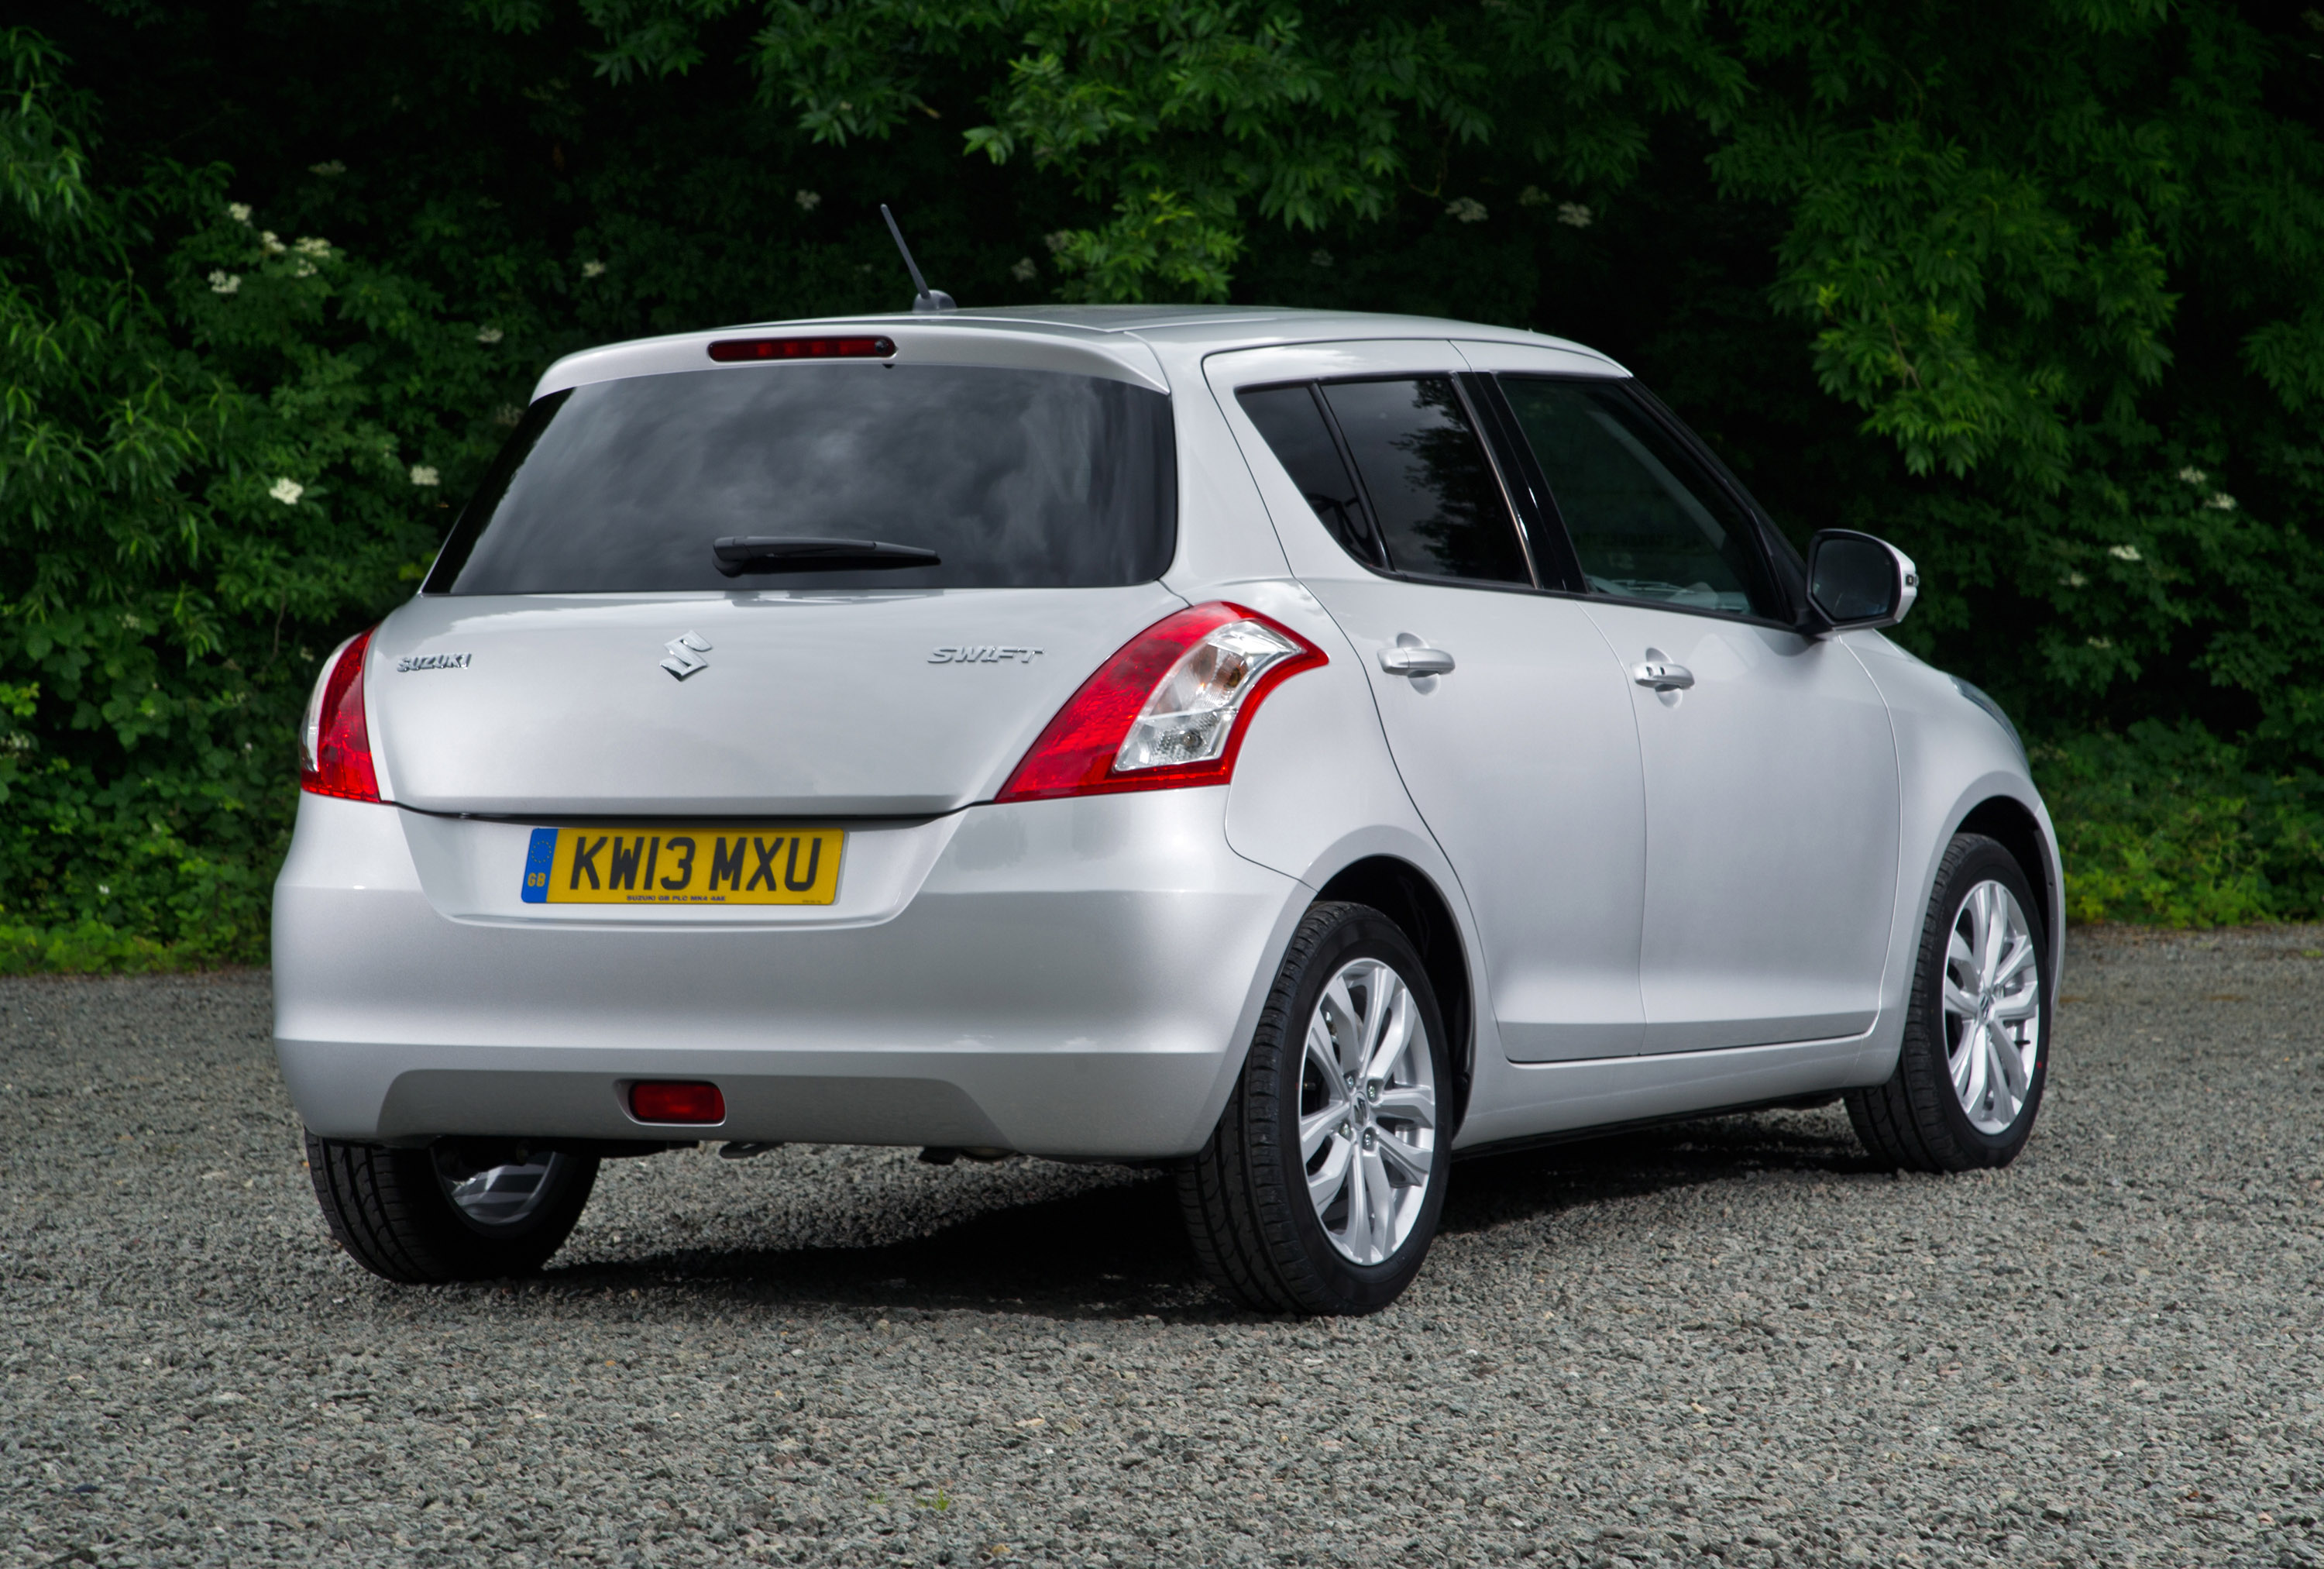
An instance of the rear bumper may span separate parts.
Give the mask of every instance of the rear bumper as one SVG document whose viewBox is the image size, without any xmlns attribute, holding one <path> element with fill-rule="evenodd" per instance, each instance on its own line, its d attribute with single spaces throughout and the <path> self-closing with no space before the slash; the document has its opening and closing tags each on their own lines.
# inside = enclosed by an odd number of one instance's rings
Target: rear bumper
<svg viewBox="0 0 2324 1569">
<path fill-rule="evenodd" d="M 1223 835 L 1224 789 L 1200 789 L 974 808 L 917 826 L 925 873 L 885 913 L 842 925 L 815 924 L 806 911 L 752 925 L 516 918 L 456 912 L 474 902 L 414 858 L 442 860 L 447 822 L 392 808 L 306 796 L 276 894 L 273 937 L 277 1051 L 294 1103 L 316 1134 L 337 1140 L 421 1142 L 447 1134 L 615 1139 L 684 1138 L 986 1146 L 1066 1158 L 1162 1158 L 1198 1149 L 1222 1107 L 1279 953 L 1308 898 L 1296 881 L 1236 856 Z M 727 1120 L 714 1128 L 675 1129 L 631 1118 L 625 1088 L 637 1078 L 710 1079 L 725 1094 Z M 478 844 L 497 846 L 505 826 L 477 824 Z"/>
</svg>

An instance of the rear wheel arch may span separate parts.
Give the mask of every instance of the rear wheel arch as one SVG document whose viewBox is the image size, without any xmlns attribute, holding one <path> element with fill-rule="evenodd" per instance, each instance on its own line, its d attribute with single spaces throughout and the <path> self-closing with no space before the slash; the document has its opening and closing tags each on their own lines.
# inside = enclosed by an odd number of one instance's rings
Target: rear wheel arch
<svg viewBox="0 0 2324 1569">
<path fill-rule="evenodd" d="M 1475 1039 L 1473 1001 L 1468 960 L 1458 923 L 1450 905 L 1430 878 L 1413 863 L 1392 856 L 1376 855 L 1354 862 L 1333 874 L 1315 894 L 1315 902 L 1345 901 L 1370 906 L 1394 920 L 1420 955 L 1443 1021 L 1454 1081 L 1453 1116 L 1445 1136 L 1448 1143 L 1464 1118 L 1473 1076 Z"/>
</svg>

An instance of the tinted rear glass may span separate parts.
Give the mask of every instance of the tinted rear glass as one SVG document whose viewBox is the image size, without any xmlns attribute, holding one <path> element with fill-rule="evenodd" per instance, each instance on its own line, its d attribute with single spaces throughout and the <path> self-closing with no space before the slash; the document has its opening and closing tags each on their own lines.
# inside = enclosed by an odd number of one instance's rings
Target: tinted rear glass
<svg viewBox="0 0 2324 1569">
<path fill-rule="evenodd" d="M 1393 568 L 1425 576 L 1530 585 L 1531 575 L 1489 460 L 1449 375 L 1323 383 L 1323 391 L 1354 459 Z"/>
<path fill-rule="evenodd" d="M 1374 540 L 1360 492 L 1342 457 L 1310 383 L 1240 391 L 1237 399 L 1320 519 L 1351 554 L 1373 566 L 1384 565 L 1384 555 Z"/>
<path fill-rule="evenodd" d="M 1175 547 L 1174 433 L 1166 395 L 1104 378 L 992 367 L 860 364 L 783 365 L 641 377 L 584 385 L 536 401 L 453 530 L 425 590 L 456 595 L 819 587 L 1115 586 L 1154 580 L 1167 569 Z M 713 540 L 731 535 L 870 540 L 936 551 L 940 565 L 886 570 L 752 572 L 729 579 L 715 565 Z"/>
</svg>

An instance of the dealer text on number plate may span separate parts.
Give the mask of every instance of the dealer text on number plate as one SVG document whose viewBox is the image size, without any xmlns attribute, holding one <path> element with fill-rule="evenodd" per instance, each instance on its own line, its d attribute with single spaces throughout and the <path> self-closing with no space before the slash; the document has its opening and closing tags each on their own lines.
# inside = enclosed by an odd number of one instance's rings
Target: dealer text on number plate
<svg viewBox="0 0 2324 1569">
<path fill-rule="evenodd" d="M 718 904 L 831 904 L 835 897 L 845 831 L 828 828 L 737 828 L 730 827 L 537 828 L 532 831 L 521 894 L 529 903 Z"/>
</svg>

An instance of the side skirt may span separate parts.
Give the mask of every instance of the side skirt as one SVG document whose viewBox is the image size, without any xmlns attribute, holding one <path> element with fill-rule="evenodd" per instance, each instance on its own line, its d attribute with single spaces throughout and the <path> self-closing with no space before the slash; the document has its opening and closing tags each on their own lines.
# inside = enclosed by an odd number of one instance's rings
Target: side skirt
<svg viewBox="0 0 2324 1569">
<path fill-rule="evenodd" d="M 1453 1159 L 1457 1162 L 1517 1153 L 1553 1146 L 1580 1142 L 1755 1112 L 1781 1109 L 1812 1110 L 1838 1103 L 1842 1093 L 1836 1091 L 1759 1101 L 1704 1110 L 1640 1118 L 1624 1121 L 1518 1136 L 1454 1150 Z"/>
<path fill-rule="evenodd" d="M 1591 1136 L 1602 1131 L 1693 1119 L 1750 1108 L 1795 1103 L 1886 1076 L 1894 1064 L 1871 1044 L 1880 1034 L 1878 1024 L 1868 1034 L 1830 1039 L 1537 1064 L 1497 1063 L 1481 1074 L 1455 1154 L 1561 1136 Z"/>
</svg>

